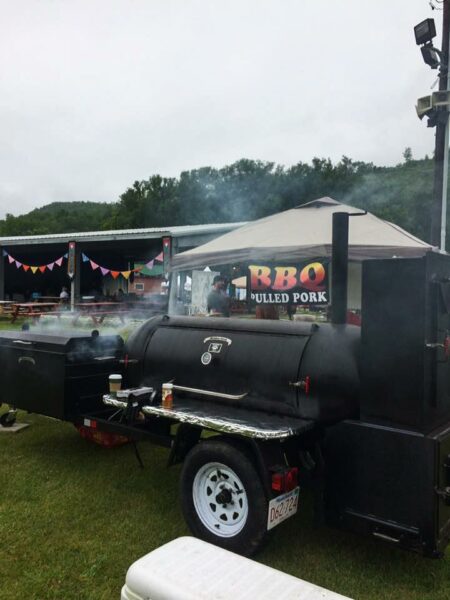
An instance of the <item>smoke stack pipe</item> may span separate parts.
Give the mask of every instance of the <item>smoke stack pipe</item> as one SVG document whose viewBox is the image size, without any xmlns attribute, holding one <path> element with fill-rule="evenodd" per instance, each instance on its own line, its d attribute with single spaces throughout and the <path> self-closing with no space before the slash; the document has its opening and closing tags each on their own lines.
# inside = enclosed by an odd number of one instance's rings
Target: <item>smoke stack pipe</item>
<svg viewBox="0 0 450 600">
<path fill-rule="evenodd" d="M 331 320 L 333 324 L 345 324 L 347 319 L 347 294 L 348 272 L 348 241 L 349 219 L 349 213 L 343 212 L 337 212 L 333 214 L 332 227 L 332 270 L 331 293 L 332 304 L 331 311 Z"/>
</svg>

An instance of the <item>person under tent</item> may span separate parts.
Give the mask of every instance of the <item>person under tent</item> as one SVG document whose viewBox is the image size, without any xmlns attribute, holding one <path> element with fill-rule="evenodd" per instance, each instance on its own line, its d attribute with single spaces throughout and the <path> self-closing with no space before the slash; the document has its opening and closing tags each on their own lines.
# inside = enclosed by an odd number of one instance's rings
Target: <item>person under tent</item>
<svg viewBox="0 0 450 600">
<path fill-rule="evenodd" d="M 67 305 L 68 304 L 70 299 L 70 295 L 67 287 L 63 286 L 61 292 L 59 296 L 60 300 L 60 303 L 63 304 Z"/>
<path fill-rule="evenodd" d="M 230 299 L 225 290 L 226 286 L 226 281 L 224 277 L 220 275 L 216 275 L 213 280 L 213 288 L 207 298 L 207 311 L 212 316 L 217 316 L 230 317 Z"/>
</svg>

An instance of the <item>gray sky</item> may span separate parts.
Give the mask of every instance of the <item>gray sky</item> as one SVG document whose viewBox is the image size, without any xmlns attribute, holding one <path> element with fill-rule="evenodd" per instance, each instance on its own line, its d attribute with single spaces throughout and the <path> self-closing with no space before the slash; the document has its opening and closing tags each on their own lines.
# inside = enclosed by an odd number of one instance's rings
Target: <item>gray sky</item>
<svg viewBox="0 0 450 600">
<path fill-rule="evenodd" d="M 0 218 L 7 212 L 17 215 L 53 201 L 114 201 L 134 181 L 156 173 L 176 177 L 181 171 L 208 165 L 220 167 L 242 157 L 269 160 L 288 165 L 317 156 L 338 160 L 342 155 L 389 166 L 401 162 L 404 148 L 411 145 L 415 159 L 432 153 L 435 133 L 416 117 L 414 106 L 417 98 L 428 94 L 437 74 L 423 63 L 413 35 L 413 25 L 428 17 L 434 17 L 440 32 L 443 12 L 431 10 L 426 0 L 0 0 Z"/>
</svg>

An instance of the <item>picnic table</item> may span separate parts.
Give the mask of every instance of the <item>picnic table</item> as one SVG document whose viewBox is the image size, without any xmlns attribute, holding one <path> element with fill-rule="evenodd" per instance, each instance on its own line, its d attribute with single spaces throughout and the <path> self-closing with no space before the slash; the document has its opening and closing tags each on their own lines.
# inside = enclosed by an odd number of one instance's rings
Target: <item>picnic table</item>
<svg viewBox="0 0 450 600">
<path fill-rule="evenodd" d="M 50 314 L 52 313 L 59 317 L 60 313 L 54 310 L 61 304 L 52 302 L 47 303 L 37 302 L 31 302 L 29 303 L 14 303 L 11 312 L 11 323 L 13 323 L 20 317 L 30 317 L 34 321 L 38 320 L 43 314 Z"/>
<path fill-rule="evenodd" d="M 13 301 L 0 301 L 0 315 L 10 315 L 12 310 L 13 305 Z"/>
<path fill-rule="evenodd" d="M 36 302 L 43 303 L 50 303 L 54 302 L 55 303 L 59 303 L 60 301 L 60 297 L 58 296 L 41 296 L 37 298 L 36 297 Z"/>
<path fill-rule="evenodd" d="M 76 313 L 73 320 L 73 325 L 76 325 L 82 316 L 86 316 L 91 318 L 95 325 L 101 325 L 106 317 L 110 317 L 118 316 L 123 324 L 125 322 L 124 315 L 127 311 L 127 307 L 123 303 L 117 302 L 84 302 L 75 304 L 75 309 Z"/>
</svg>

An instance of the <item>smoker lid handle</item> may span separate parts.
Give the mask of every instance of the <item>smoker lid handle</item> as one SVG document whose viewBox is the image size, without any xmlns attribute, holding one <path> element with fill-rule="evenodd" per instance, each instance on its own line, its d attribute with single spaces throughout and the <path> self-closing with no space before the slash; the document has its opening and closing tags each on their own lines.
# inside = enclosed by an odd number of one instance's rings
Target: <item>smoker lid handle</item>
<svg viewBox="0 0 450 600">
<path fill-rule="evenodd" d="M 181 386 L 173 384 L 173 389 L 175 390 L 189 392 L 194 394 L 207 396 L 220 398 L 230 400 L 240 400 L 247 396 L 248 392 L 241 394 L 237 395 L 233 395 L 214 391 L 188 387 L 184 386 Z"/>
<path fill-rule="evenodd" d="M 12 343 L 24 345 L 33 345 L 33 342 L 29 341 L 28 341 L 17 339 L 18 340 L 13 340 L 13 342 Z"/>
</svg>

